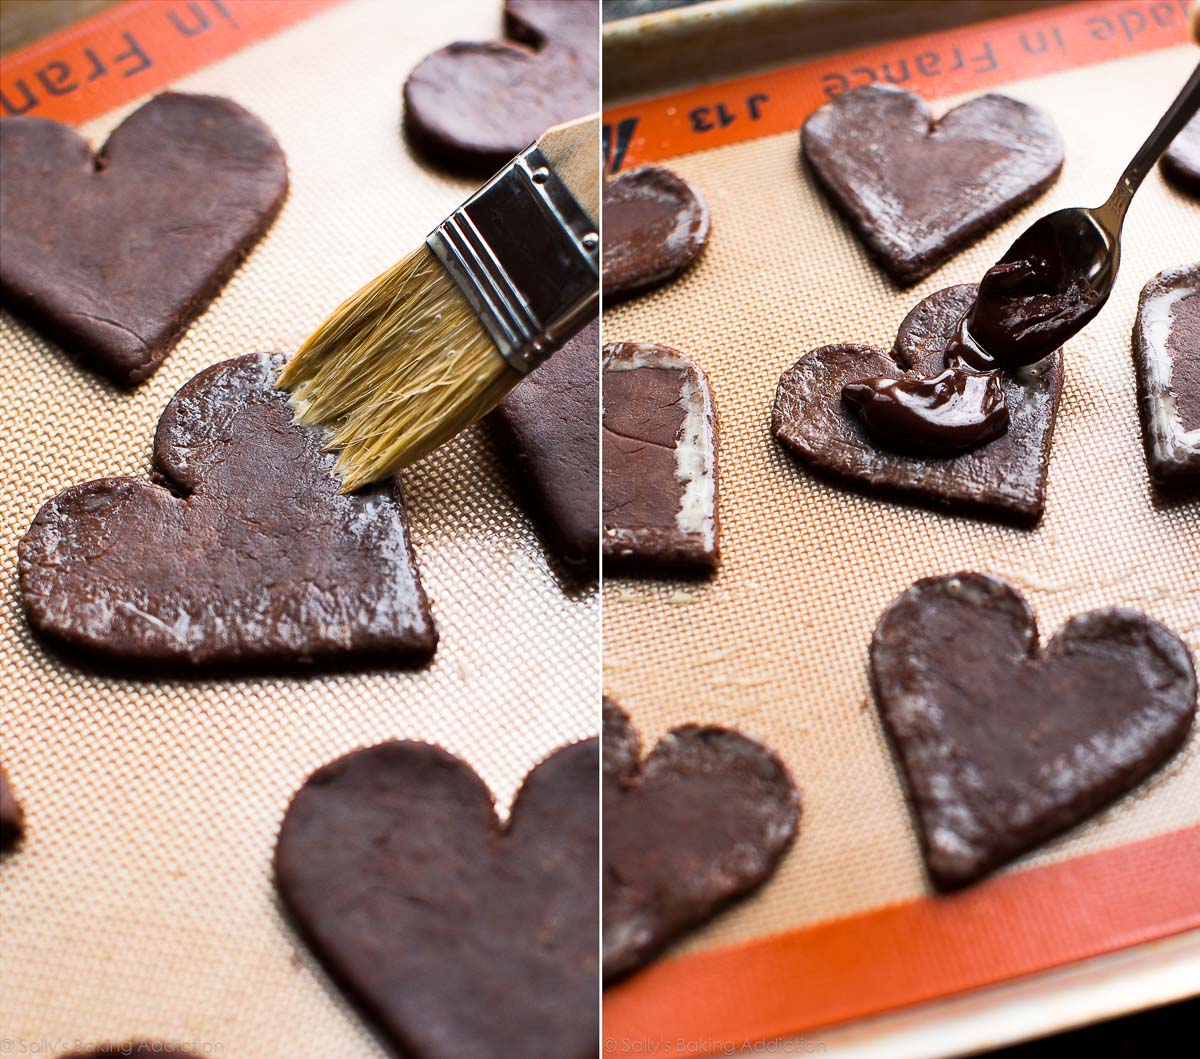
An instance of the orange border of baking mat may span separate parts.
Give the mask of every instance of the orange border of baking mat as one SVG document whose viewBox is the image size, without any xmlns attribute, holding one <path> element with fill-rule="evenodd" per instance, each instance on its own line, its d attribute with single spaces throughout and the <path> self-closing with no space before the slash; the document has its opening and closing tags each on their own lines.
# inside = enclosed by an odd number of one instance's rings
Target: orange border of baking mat
<svg viewBox="0 0 1200 1059">
<path fill-rule="evenodd" d="M 790 1035 L 963 992 L 1200 927 L 1200 824 L 1098 852 L 996 878 L 958 894 L 911 901 L 741 944 L 664 961 L 607 990 L 604 1001 L 604 1053 L 674 1054 L 667 1050 L 682 1040 L 697 1054 L 728 1054 L 748 1041 Z"/>
<path fill-rule="evenodd" d="M 605 163 L 610 173 L 650 162 L 784 132 L 796 131 L 813 110 L 841 91 L 877 80 L 897 84 L 928 98 L 967 92 L 1190 42 L 1188 0 L 1079 0 L 1066 4 L 894 42 L 609 109 L 604 112 Z"/>
<path fill-rule="evenodd" d="M 1111 849 L 995 878 L 959 895 L 923 898 L 739 944 L 664 961 L 605 991 L 604 1048 L 607 1053 L 667 1054 L 680 1041 L 693 1053 L 725 1054 L 749 1041 L 789 1035 L 945 997 L 1200 927 L 1200 824 Z M 929 97 L 954 94 L 1181 44 L 1190 40 L 1185 0 L 1087 0 L 852 52 L 605 111 L 605 145 L 610 171 L 796 129 L 833 91 L 877 78 L 890 79 Z"/>
<path fill-rule="evenodd" d="M 78 124 L 228 56 L 335 5 L 343 0 L 130 0 L 51 35 L 0 60 L 0 116 L 24 115 Z"/>
</svg>

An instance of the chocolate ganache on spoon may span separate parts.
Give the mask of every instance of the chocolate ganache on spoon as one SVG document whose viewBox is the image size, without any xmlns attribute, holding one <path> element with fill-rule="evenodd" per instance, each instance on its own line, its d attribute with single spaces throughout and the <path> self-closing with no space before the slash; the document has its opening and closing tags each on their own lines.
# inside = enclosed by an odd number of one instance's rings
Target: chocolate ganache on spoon
<svg viewBox="0 0 1200 1059">
<path fill-rule="evenodd" d="M 1200 69 L 1199 65 L 1123 174 L 1109 199 L 1101 207 L 1062 209 L 1034 222 L 983 277 L 974 304 L 964 315 L 945 353 L 946 369 L 931 379 L 910 373 L 899 379 L 869 378 L 845 385 L 842 398 L 855 410 L 869 436 L 880 445 L 898 452 L 955 455 L 981 446 L 1008 430 L 1008 412 L 998 372 L 1019 369 L 1042 360 L 1079 332 L 1099 313 L 1112 291 L 1119 264 L 1121 230 L 1128 207 L 1148 171 L 1200 107 Z"/>
</svg>

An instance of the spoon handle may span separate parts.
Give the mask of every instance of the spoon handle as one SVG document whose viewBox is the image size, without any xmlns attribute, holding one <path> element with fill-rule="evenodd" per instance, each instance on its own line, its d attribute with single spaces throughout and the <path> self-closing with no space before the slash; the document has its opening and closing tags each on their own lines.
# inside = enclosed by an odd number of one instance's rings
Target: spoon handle
<svg viewBox="0 0 1200 1059">
<path fill-rule="evenodd" d="M 1149 171 L 1183 128 L 1200 109 L 1200 65 L 1197 65 L 1189 79 L 1122 175 L 1110 197 L 1096 212 L 1105 227 L 1114 233 L 1119 232 L 1126 211 L 1136 191 Z"/>
</svg>

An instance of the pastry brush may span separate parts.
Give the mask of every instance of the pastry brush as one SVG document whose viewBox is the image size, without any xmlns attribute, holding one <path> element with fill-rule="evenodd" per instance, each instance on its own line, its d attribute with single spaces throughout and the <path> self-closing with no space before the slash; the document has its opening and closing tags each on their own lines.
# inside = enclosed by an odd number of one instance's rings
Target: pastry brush
<svg viewBox="0 0 1200 1059">
<path fill-rule="evenodd" d="M 387 476 L 430 452 L 493 409 L 519 381 L 597 315 L 599 295 L 599 119 L 593 116 L 550 128 L 432 231 L 424 243 L 341 304 L 287 363 L 277 385 L 290 392 L 299 423 L 326 429 L 346 493 Z"/>
</svg>

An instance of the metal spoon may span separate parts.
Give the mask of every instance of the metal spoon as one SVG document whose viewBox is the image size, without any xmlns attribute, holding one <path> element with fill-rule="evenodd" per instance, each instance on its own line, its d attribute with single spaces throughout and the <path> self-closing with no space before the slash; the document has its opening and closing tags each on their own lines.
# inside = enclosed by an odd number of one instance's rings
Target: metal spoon
<svg viewBox="0 0 1200 1059">
<path fill-rule="evenodd" d="M 1200 64 L 1124 172 L 1107 201 L 1099 207 L 1062 209 L 1040 219 L 1022 234 L 984 278 L 975 304 L 965 317 L 955 345 L 956 355 L 973 367 L 1016 367 L 1036 362 L 1058 348 L 1094 318 L 1110 296 L 1119 267 L 1121 227 L 1134 194 L 1155 162 L 1200 108 Z"/>
</svg>

